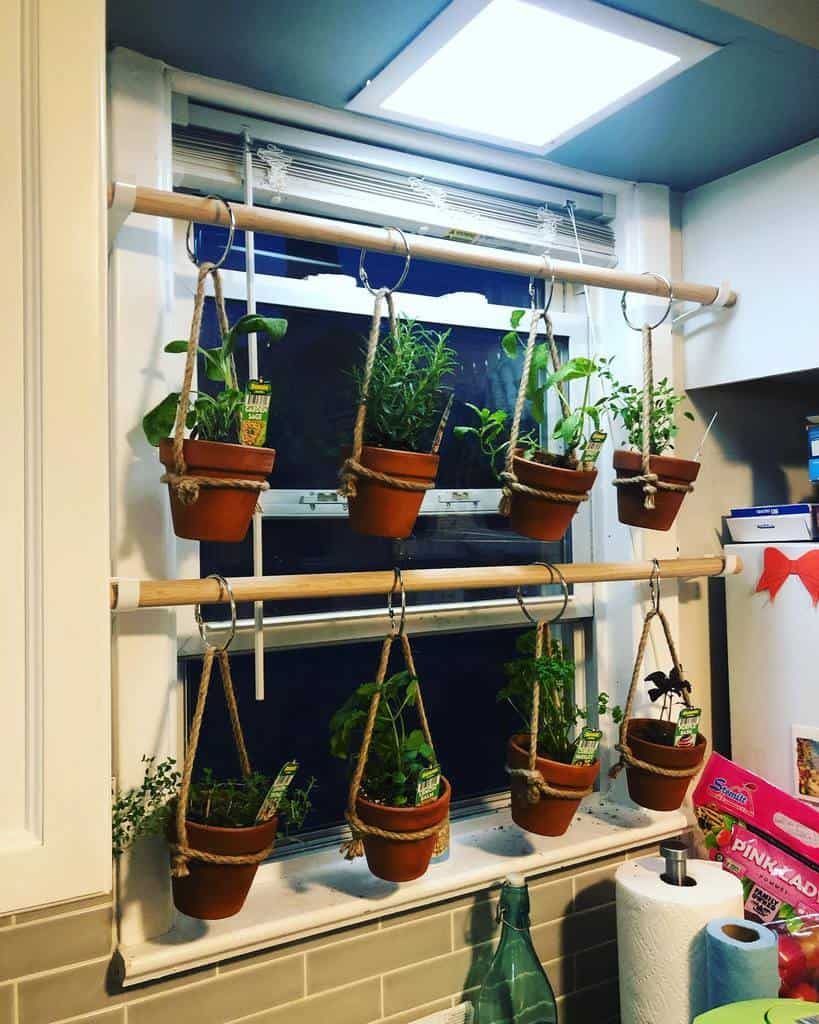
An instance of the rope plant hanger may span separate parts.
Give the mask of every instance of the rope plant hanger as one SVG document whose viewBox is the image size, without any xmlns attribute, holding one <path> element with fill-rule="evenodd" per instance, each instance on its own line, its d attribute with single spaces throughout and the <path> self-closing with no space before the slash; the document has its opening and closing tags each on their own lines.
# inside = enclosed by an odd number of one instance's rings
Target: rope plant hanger
<svg viewBox="0 0 819 1024">
<path fill-rule="evenodd" d="M 538 310 L 535 305 L 534 280 L 530 279 L 529 290 L 531 302 L 531 320 L 524 355 L 524 359 L 505 460 L 504 471 L 500 474 L 503 486 L 499 509 L 500 514 L 508 517 L 511 513 L 513 493 L 561 504 L 577 504 L 588 499 L 588 494 L 576 493 L 571 494 L 560 491 L 542 489 L 521 483 L 514 471 L 514 465 L 521 422 L 539 325 L 542 319 L 553 368 L 556 373 L 561 366 L 553 331 L 553 325 L 548 313 L 554 292 L 555 278 L 552 273 L 550 293 L 542 309 Z M 557 389 L 560 402 L 565 413 L 570 412 L 567 399 L 561 384 L 557 384 Z M 545 263 L 550 266 L 548 259 L 544 256 Z"/>
<path fill-rule="evenodd" d="M 236 489 L 261 492 L 269 488 L 268 481 L 228 476 L 220 477 L 190 474 L 185 460 L 183 445 L 201 331 L 206 294 L 207 277 L 212 277 L 219 332 L 222 340 L 229 334 L 229 328 L 222 285 L 219 270 L 230 252 L 235 231 L 235 216 L 231 206 L 226 200 L 221 199 L 228 211 L 230 223 L 228 239 L 223 256 L 216 262 L 198 263 L 190 241 L 192 223 L 188 227 L 186 245 L 189 257 L 198 268 L 192 320 L 187 346 L 183 381 L 178 401 L 173 440 L 173 469 L 163 474 L 160 481 L 169 485 L 180 503 L 187 505 L 197 503 L 201 488 L 222 489 Z"/>
<path fill-rule="evenodd" d="M 645 616 L 636 656 L 626 704 L 620 726 L 619 743 L 614 746 L 620 753 L 620 759 L 609 771 L 609 778 L 615 779 L 626 765 L 636 768 L 654 775 L 675 779 L 692 778 L 699 770 L 699 766 L 675 769 L 661 766 L 637 757 L 628 742 L 628 728 L 632 715 L 635 697 L 641 674 L 645 651 L 649 638 L 652 621 L 656 618 L 660 621 L 676 675 L 679 680 L 684 680 L 682 668 L 668 621 L 660 606 L 659 563 L 654 559 L 654 570 L 650 579 L 651 605 Z M 687 688 L 683 686 L 678 691 L 686 707 L 692 707 Z"/>
<path fill-rule="evenodd" d="M 434 487 L 434 482 L 406 480 L 365 466 L 360 461 L 363 447 L 369 389 L 381 333 L 381 322 L 385 301 L 387 306 L 390 335 L 394 336 L 397 329 L 397 319 L 394 302 L 394 294 L 403 284 L 410 269 L 411 255 L 407 239 L 402 230 L 396 227 L 389 229 L 398 232 L 406 252 L 404 266 L 398 281 L 392 286 L 373 289 L 365 267 L 366 249 L 361 249 L 358 272 L 361 283 L 374 298 L 373 310 L 367 345 L 364 370 L 354 428 L 351 454 L 343 463 L 339 473 L 342 482 L 338 492 L 345 497 L 355 497 L 357 493 L 356 480 L 361 478 L 373 481 L 391 489 L 406 491 L 425 491 Z"/>
<path fill-rule="evenodd" d="M 644 276 L 651 276 L 664 284 L 668 292 L 667 305 L 662 317 L 653 324 L 646 323 L 639 327 L 633 324 L 627 313 L 627 291 L 622 292 L 620 304 L 623 316 L 629 328 L 642 334 L 643 387 L 642 392 L 641 452 L 642 472 L 635 475 L 616 478 L 612 483 L 617 487 L 642 486 L 644 496 L 643 505 L 646 510 L 655 510 L 655 496 L 659 490 L 688 494 L 694 490 L 692 483 L 681 483 L 660 479 L 657 474 L 651 471 L 651 422 L 654 404 L 653 331 L 664 323 L 670 312 L 673 300 L 673 288 L 670 281 L 661 274 L 646 271 Z"/>
<path fill-rule="evenodd" d="M 364 822 L 357 813 L 357 802 L 361 789 L 390 657 L 395 638 L 399 639 L 406 669 L 417 684 L 416 706 L 420 727 L 426 743 L 434 750 L 434 748 L 409 638 L 406 632 L 406 599 L 400 570 L 396 569 L 394 583 L 388 599 L 389 631 L 382 644 L 373 691 L 364 728 L 360 747 L 350 784 L 345 817 L 351 829 L 352 837 L 341 845 L 340 851 L 348 861 L 364 855 L 363 839 L 368 836 L 400 842 L 411 842 L 436 837 L 435 854 L 446 848 L 448 837 L 448 815 L 444 821 L 415 831 L 392 831 Z M 396 584 L 401 586 L 401 611 L 400 624 L 396 626 L 392 599 Z"/>
<path fill-rule="evenodd" d="M 536 804 L 544 797 L 577 801 L 591 794 L 594 789 L 590 786 L 585 789 L 564 789 L 550 785 L 537 768 L 537 756 L 540 703 L 540 677 L 535 671 L 532 684 L 532 704 L 529 729 L 528 764 L 526 768 L 513 768 L 507 765 L 506 770 L 512 784 L 525 785 L 527 803 Z M 551 650 L 551 627 L 561 620 L 566 610 L 569 598 L 568 585 L 563 573 L 550 563 L 535 563 L 549 569 L 552 583 L 558 575 L 563 591 L 563 603 L 557 615 L 550 620 L 536 620 L 527 609 L 519 587 L 516 594 L 517 601 L 526 618 L 535 628 L 535 643 L 534 658 L 537 663 L 544 653 Z"/>
<path fill-rule="evenodd" d="M 188 861 L 195 860 L 216 865 L 257 865 L 271 855 L 273 844 L 258 852 L 233 855 L 218 854 L 196 849 L 188 844 L 187 816 L 194 763 L 199 743 L 203 717 L 209 689 L 214 661 L 218 663 L 225 697 L 229 713 L 233 737 L 243 777 L 247 780 L 253 774 L 240 721 L 228 656 L 228 648 L 235 635 L 237 617 L 235 600 L 229 580 L 215 573 L 212 577 L 220 582 L 220 599 L 222 588 L 228 594 L 231 610 L 231 628 L 225 642 L 218 648 L 208 640 L 207 629 L 197 604 L 195 611 L 196 621 L 205 647 L 201 678 L 184 761 L 180 789 L 175 811 L 176 841 L 170 845 L 172 856 L 172 876 L 184 879 L 189 874 Z"/>
</svg>

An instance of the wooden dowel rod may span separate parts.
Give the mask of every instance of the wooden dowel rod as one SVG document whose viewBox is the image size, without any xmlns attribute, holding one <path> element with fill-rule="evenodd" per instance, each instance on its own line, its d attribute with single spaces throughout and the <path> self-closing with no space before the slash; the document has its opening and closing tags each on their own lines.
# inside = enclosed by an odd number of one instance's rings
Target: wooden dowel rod
<svg viewBox="0 0 819 1024">
<path fill-rule="evenodd" d="M 556 280 L 666 298 L 665 285 L 654 276 L 551 259 L 548 266 L 541 256 L 417 235 L 406 235 L 412 255 L 416 258 L 549 279 L 553 271 Z M 269 233 L 330 244 L 338 244 L 398 255 L 404 255 L 403 243 L 398 233 L 387 228 L 345 222 L 282 210 L 231 203 L 237 228 Z M 176 219 L 229 226 L 229 218 L 223 203 L 215 200 L 141 186 L 136 189 L 134 212 Z M 674 298 L 708 304 L 716 300 L 720 288 L 714 286 L 681 281 L 672 283 Z M 737 299 L 732 291 L 725 304 L 731 307 Z M 114 185 L 109 187 L 109 206 L 113 202 Z"/>
<path fill-rule="evenodd" d="M 288 600 L 387 594 L 393 586 L 394 574 L 390 571 L 282 575 L 263 577 L 230 578 L 236 601 Z M 462 590 L 541 585 L 551 582 L 548 568 L 538 565 L 434 569 L 409 569 L 402 572 L 405 590 L 409 592 Z M 217 579 L 188 579 L 184 580 L 145 580 L 140 582 L 139 607 L 144 608 L 228 602 Z M 568 583 L 612 582 L 647 580 L 652 574 L 653 562 L 639 562 L 566 564 L 557 566 Z M 738 556 L 667 559 L 659 562 L 661 579 L 706 577 L 739 573 L 743 566 Z M 117 601 L 117 583 L 111 582 L 111 607 L 115 609 Z"/>
</svg>

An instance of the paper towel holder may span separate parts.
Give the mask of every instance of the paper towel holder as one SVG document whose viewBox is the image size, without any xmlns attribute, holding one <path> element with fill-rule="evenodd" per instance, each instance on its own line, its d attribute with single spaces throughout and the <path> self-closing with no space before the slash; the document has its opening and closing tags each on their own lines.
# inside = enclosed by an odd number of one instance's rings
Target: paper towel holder
<svg viewBox="0 0 819 1024">
<path fill-rule="evenodd" d="M 659 853 L 665 860 L 665 870 L 660 877 L 665 883 L 676 886 L 692 887 L 697 884 L 695 879 L 687 874 L 687 861 L 688 847 L 684 842 L 677 840 L 667 840 L 660 844 Z"/>
</svg>

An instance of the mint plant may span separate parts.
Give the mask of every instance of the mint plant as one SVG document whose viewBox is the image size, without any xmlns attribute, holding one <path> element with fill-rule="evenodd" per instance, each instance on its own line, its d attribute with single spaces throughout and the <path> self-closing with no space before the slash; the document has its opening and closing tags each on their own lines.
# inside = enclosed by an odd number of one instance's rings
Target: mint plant
<svg viewBox="0 0 819 1024">
<path fill-rule="evenodd" d="M 528 631 L 519 637 L 516 646 L 519 657 L 505 665 L 506 685 L 499 690 L 496 700 L 509 703 L 518 714 L 527 733 L 530 727 L 533 695 L 533 685 L 536 679 L 540 682 L 537 754 L 564 763 L 571 763 L 577 738 L 578 724 L 587 721 L 588 711 L 577 705 L 575 695 L 575 664 L 566 658 L 561 644 L 555 640 L 544 644 L 544 651 L 540 658 L 535 657 L 535 631 Z M 614 723 L 622 721 L 622 711 L 619 706 L 610 707 L 610 697 L 602 692 L 598 697 L 598 717 L 610 712 Z"/>
<path fill-rule="evenodd" d="M 436 764 L 435 753 L 420 729 L 409 729 L 406 720 L 407 712 L 417 704 L 418 682 L 408 671 L 400 671 L 384 681 L 361 789 L 369 800 L 393 807 L 414 806 L 419 773 L 424 769 Z M 330 750 L 333 755 L 346 761 L 352 770 L 357 759 L 364 727 L 376 686 L 374 682 L 361 685 L 333 715 L 330 724 Z"/>
<path fill-rule="evenodd" d="M 208 379 L 224 386 L 215 396 L 199 391 L 187 414 L 186 425 L 193 439 L 230 443 L 239 443 L 240 414 L 243 402 L 243 394 L 239 388 L 234 357 L 236 342 L 240 335 L 262 333 L 272 340 L 280 340 L 287 333 L 287 320 L 248 314 L 236 322 L 222 339 L 220 346 L 208 349 L 197 346 L 198 354 L 203 358 L 205 373 Z M 168 395 L 143 417 L 142 426 L 146 438 L 151 445 L 157 446 L 173 432 L 179 399 L 179 392 Z M 189 342 L 179 339 L 168 343 L 163 350 L 169 353 L 186 353 Z"/>
<path fill-rule="evenodd" d="M 491 411 L 468 402 L 464 404 L 473 412 L 478 421 L 476 426 L 468 425 L 453 427 L 453 435 L 460 438 L 473 436 L 477 439 L 481 452 L 488 458 L 493 474 L 499 481 L 509 443 L 510 415 L 506 410 Z M 523 449 L 524 458 L 533 459 L 540 448 L 535 432 L 531 431 L 518 437 L 518 446 Z"/>
</svg>

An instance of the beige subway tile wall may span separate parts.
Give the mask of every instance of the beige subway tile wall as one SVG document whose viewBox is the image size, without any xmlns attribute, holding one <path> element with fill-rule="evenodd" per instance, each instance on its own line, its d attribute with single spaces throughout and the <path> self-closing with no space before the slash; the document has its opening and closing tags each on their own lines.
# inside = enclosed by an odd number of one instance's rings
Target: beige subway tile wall
<svg viewBox="0 0 819 1024">
<path fill-rule="evenodd" d="M 476 994 L 497 941 L 497 890 L 486 890 L 469 896 L 230 961 L 183 975 L 125 990 L 120 987 L 112 959 L 112 908 L 110 899 L 82 901 L 0 919 L 0 1024 L 234 1024 L 374 1024 L 407 1024 Z M 558 997 L 562 1024 L 582 1024 L 589 1019 L 609 1024 L 618 1018 L 616 944 L 613 875 L 624 855 L 595 861 L 530 879 L 533 941 Z"/>
</svg>

